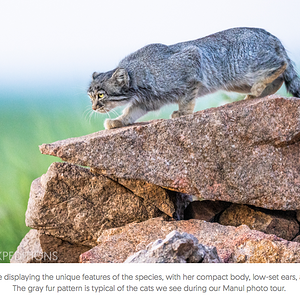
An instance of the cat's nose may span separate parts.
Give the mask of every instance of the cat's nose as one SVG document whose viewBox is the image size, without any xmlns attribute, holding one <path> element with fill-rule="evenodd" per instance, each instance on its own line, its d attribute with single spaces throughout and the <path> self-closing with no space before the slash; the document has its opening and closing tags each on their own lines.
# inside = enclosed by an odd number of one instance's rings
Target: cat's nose
<svg viewBox="0 0 300 300">
<path fill-rule="evenodd" d="M 103 107 L 104 105 L 102 103 L 98 102 L 93 104 L 92 105 L 92 109 L 95 110 L 96 110 Z"/>
</svg>

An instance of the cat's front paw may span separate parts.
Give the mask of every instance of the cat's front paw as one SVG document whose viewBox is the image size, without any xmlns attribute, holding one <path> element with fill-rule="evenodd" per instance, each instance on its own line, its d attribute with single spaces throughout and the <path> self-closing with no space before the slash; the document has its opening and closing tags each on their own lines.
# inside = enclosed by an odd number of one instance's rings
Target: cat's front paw
<svg viewBox="0 0 300 300">
<path fill-rule="evenodd" d="M 171 118 L 175 118 L 180 117 L 180 115 L 179 111 L 174 111 L 171 116 Z"/>
<path fill-rule="evenodd" d="M 183 116 L 187 114 L 187 113 L 180 111 L 174 111 L 171 116 L 171 118 L 175 118 Z"/>
<path fill-rule="evenodd" d="M 183 111 L 174 111 L 171 116 L 171 118 L 175 118 L 191 114 L 193 112 Z"/>
<path fill-rule="evenodd" d="M 104 123 L 105 130 L 106 129 L 110 129 L 117 128 L 125 126 L 122 122 L 123 121 L 121 121 L 117 119 L 106 119 Z"/>
</svg>

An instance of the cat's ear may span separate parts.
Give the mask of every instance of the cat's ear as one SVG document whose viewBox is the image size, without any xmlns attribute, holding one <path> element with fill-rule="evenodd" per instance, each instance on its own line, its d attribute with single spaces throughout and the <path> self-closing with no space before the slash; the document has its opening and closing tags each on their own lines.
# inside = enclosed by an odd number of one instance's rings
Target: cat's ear
<svg viewBox="0 0 300 300">
<path fill-rule="evenodd" d="M 94 72 L 92 75 L 93 80 L 101 73 Z"/>
<path fill-rule="evenodd" d="M 130 79 L 127 71 L 123 68 L 117 68 L 115 72 L 113 73 L 112 78 L 117 85 L 122 87 L 124 86 L 129 87 L 129 83 Z"/>
</svg>

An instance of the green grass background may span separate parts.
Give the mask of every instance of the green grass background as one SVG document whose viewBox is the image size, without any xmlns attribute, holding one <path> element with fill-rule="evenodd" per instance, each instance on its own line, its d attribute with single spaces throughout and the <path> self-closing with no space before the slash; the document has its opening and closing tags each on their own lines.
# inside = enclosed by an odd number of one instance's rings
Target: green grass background
<svg viewBox="0 0 300 300">
<path fill-rule="evenodd" d="M 0 92 L 0 258 L 0 262 L 9 262 L 9 257 L 4 258 L 3 253 L 14 253 L 23 238 L 30 229 L 25 226 L 25 213 L 32 181 L 46 172 L 51 163 L 61 159 L 44 155 L 39 152 L 38 145 L 49 143 L 59 140 L 89 134 L 103 129 L 103 120 L 109 116 L 94 113 L 90 115 L 92 111 L 89 100 L 85 92 L 76 93 L 72 91 L 43 91 L 37 92 L 29 91 L 20 93 Z M 235 94 L 216 93 L 202 98 L 197 101 L 196 111 L 211 107 L 215 107 L 230 102 L 242 99 L 243 96 Z M 140 121 L 163 118 L 169 118 L 170 114 L 176 109 L 176 104 L 162 108 L 159 112 L 151 112 Z M 279 93 L 285 95 L 285 89 L 281 89 Z M 120 113 L 122 109 L 116 110 Z"/>
</svg>

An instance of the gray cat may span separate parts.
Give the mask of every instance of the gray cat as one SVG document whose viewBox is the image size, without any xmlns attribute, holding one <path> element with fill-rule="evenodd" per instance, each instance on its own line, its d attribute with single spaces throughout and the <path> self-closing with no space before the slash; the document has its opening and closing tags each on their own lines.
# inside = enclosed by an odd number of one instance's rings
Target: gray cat
<svg viewBox="0 0 300 300">
<path fill-rule="evenodd" d="M 93 73 L 93 79 L 88 90 L 88 94 L 92 101 L 92 108 L 98 112 L 105 113 L 118 106 L 127 104 L 122 115 L 115 119 L 106 119 L 104 124 L 106 129 L 121 127 L 133 123 L 148 112 L 159 109 L 164 105 L 170 103 L 178 103 L 179 109 L 172 114 L 172 118 L 193 113 L 196 98 L 220 90 L 232 91 L 246 94 L 246 99 L 265 96 L 275 93 L 284 81 L 288 91 L 295 97 L 300 97 L 300 80 L 281 42 L 274 36 L 262 29 L 254 28 L 233 28 L 199 39 L 168 46 L 161 44 L 150 44 L 131 54 L 122 60 L 116 69 L 105 73 Z"/>
</svg>

